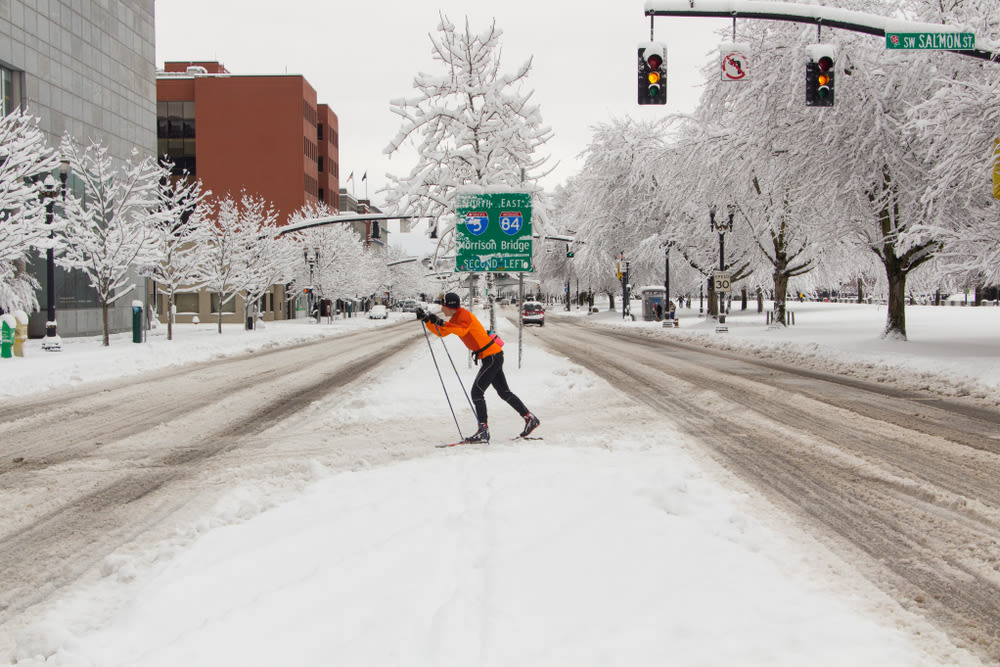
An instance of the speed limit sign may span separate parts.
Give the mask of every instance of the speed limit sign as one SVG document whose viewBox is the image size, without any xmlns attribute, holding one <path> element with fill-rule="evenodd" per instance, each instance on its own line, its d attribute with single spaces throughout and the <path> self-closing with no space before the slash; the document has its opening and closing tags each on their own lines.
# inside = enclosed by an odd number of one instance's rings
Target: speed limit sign
<svg viewBox="0 0 1000 667">
<path fill-rule="evenodd" d="M 729 292 L 731 289 L 731 273 L 727 271 L 715 271 L 713 275 L 714 290 L 718 292 Z"/>
</svg>

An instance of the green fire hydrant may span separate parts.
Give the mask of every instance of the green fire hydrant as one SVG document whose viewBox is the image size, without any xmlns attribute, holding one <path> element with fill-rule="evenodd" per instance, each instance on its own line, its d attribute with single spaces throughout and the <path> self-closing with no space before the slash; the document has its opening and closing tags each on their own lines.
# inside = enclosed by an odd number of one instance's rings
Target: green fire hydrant
<svg viewBox="0 0 1000 667">
<path fill-rule="evenodd" d="M 0 358 L 11 358 L 15 334 L 16 320 L 10 315 L 3 315 L 1 319 L 3 324 L 0 324 Z"/>
</svg>

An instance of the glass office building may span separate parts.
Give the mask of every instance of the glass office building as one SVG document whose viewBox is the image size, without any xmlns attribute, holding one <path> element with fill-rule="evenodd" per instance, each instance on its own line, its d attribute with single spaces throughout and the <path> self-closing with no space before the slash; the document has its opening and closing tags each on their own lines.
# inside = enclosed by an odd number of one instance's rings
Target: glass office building
<svg viewBox="0 0 1000 667">
<path fill-rule="evenodd" d="M 154 27 L 154 0 L 8 0 L 0 2 L 0 99 L 4 113 L 21 106 L 40 119 L 40 125 L 54 148 L 66 133 L 83 146 L 96 139 L 117 159 L 127 159 L 135 148 L 143 155 L 156 151 L 156 80 Z M 84 275 L 56 269 L 56 310 L 60 336 L 95 335 L 102 331 L 100 306 Z M 46 307 L 45 260 L 34 258 L 29 269 L 42 285 L 37 295 L 42 312 L 31 314 L 29 336 L 43 336 Z M 131 327 L 131 298 L 124 297 L 110 315 L 113 331 L 125 331 Z M 79 188 L 71 168 L 66 184 L 70 189 Z M 142 280 L 136 275 L 137 299 L 142 297 Z"/>
</svg>

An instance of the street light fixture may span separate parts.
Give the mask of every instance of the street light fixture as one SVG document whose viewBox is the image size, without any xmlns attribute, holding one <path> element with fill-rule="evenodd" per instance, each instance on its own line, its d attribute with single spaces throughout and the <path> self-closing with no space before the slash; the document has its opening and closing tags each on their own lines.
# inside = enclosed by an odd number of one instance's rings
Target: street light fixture
<svg viewBox="0 0 1000 667">
<path fill-rule="evenodd" d="M 46 213 L 46 223 L 50 228 L 50 243 L 46 253 L 47 264 L 46 269 L 46 289 L 47 311 L 46 332 L 41 344 L 42 349 L 49 351 L 62 351 L 61 340 L 57 332 L 55 284 L 55 267 L 53 242 L 55 236 L 51 228 L 54 221 L 55 197 L 60 196 L 65 200 L 66 184 L 69 172 L 70 164 L 68 160 L 62 159 L 59 165 L 60 184 L 57 184 L 51 174 L 47 174 L 40 185 L 39 194 L 40 198 L 45 201 Z"/>
<path fill-rule="evenodd" d="M 307 305 L 309 317 L 312 317 L 314 309 L 314 269 L 319 260 L 320 250 L 317 246 L 311 249 L 307 247 L 303 247 L 303 254 L 304 260 L 308 267 L 309 271 L 309 282 L 307 294 Z"/>
<path fill-rule="evenodd" d="M 728 222 L 716 222 L 717 207 L 713 204 L 710 207 L 710 222 L 711 228 L 719 233 L 719 271 L 725 271 L 726 267 L 725 260 L 725 250 L 724 242 L 725 232 L 733 230 L 733 223 L 736 207 L 732 204 L 727 204 Z M 724 303 L 724 296 L 720 291 L 719 298 L 719 319 L 720 323 L 725 322 Z"/>
</svg>

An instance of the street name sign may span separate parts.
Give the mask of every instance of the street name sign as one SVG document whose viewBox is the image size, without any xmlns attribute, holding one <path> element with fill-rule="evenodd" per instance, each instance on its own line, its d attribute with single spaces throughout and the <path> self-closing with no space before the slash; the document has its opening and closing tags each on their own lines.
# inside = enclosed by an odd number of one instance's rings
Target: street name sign
<svg viewBox="0 0 1000 667">
<path fill-rule="evenodd" d="M 975 50 L 975 33 L 942 32 L 896 33 L 886 32 L 886 49 L 953 50 Z"/>
<path fill-rule="evenodd" d="M 499 193 L 460 193 L 456 197 L 456 272 L 532 272 L 532 206 L 530 193 L 503 192 Z"/>
</svg>

